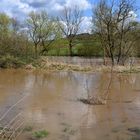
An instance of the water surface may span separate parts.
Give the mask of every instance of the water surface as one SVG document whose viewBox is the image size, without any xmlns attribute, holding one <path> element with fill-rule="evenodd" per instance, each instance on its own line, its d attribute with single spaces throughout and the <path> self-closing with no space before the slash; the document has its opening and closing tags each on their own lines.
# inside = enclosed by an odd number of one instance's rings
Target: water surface
<svg viewBox="0 0 140 140">
<path fill-rule="evenodd" d="M 108 89 L 109 95 L 106 105 L 100 105 L 92 106 L 84 104 L 76 99 L 87 98 L 88 95 L 92 96 L 94 95 L 103 96 L 107 92 L 107 88 L 111 77 L 111 73 L 94 73 L 86 74 L 88 73 L 65 72 L 52 72 L 54 73 L 39 71 L 11 70 L 0 70 L 0 116 L 4 118 L 0 118 L 1 125 L 5 125 L 13 118 L 19 113 L 23 113 L 18 120 L 25 122 L 24 123 L 23 127 L 28 126 L 32 126 L 33 128 L 33 132 L 24 132 L 17 138 L 20 140 L 27 140 L 31 138 L 32 133 L 36 131 L 44 129 L 49 131 L 49 136 L 45 139 L 50 140 L 117 140 L 128 140 L 135 136 L 135 133 L 129 132 L 127 128 L 140 127 L 140 85 L 139 87 L 140 79 L 140 74 L 113 74 L 112 77 L 111 85 Z M 3 114 L 13 105 L 15 105 L 4 117 Z"/>
</svg>

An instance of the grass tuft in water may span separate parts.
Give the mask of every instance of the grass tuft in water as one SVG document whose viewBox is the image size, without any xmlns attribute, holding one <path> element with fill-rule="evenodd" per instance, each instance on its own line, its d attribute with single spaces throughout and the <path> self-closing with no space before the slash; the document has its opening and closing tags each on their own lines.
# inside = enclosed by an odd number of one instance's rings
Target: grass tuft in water
<svg viewBox="0 0 140 140">
<path fill-rule="evenodd" d="M 140 140 L 140 137 L 133 137 L 129 140 Z"/>
<path fill-rule="evenodd" d="M 63 132 L 67 133 L 65 132 L 69 131 L 69 128 L 64 128 Z"/>
<path fill-rule="evenodd" d="M 33 129 L 33 127 L 31 126 L 26 126 L 24 129 L 24 133 L 26 131 L 27 132 L 31 132 Z"/>
<path fill-rule="evenodd" d="M 132 128 L 128 128 L 128 131 L 132 132 L 138 135 L 140 135 L 140 128 L 138 127 L 134 127 Z"/>
<path fill-rule="evenodd" d="M 37 131 L 33 133 L 33 135 L 34 137 L 39 139 L 46 138 L 49 134 L 49 132 L 45 130 L 39 130 L 41 131 Z"/>
</svg>

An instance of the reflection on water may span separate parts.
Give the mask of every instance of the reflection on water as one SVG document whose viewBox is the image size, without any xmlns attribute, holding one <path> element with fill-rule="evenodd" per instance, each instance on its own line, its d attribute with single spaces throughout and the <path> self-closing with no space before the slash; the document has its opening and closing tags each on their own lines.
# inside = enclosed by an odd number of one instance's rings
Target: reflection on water
<svg viewBox="0 0 140 140">
<path fill-rule="evenodd" d="M 87 94 L 94 95 L 102 95 L 106 92 L 109 81 L 111 75 L 108 73 L 96 73 L 88 74 L 72 72 L 58 72 L 50 73 L 38 71 L 34 72 L 25 71 L 21 70 L 0 70 L 0 116 L 9 108 L 19 100 L 24 97 L 26 98 L 16 105 L 1 122 L 3 125 L 10 121 L 16 114 L 22 111 L 25 125 L 32 125 L 34 128 L 34 130 L 41 129 L 47 129 L 50 133 L 48 140 L 103 140 L 125 140 L 132 137 L 127 130 L 129 127 L 140 126 L 140 117 L 139 119 L 140 111 L 140 98 L 139 94 L 140 90 L 139 84 L 140 80 L 140 74 L 113 74 L 113 78 L 109 90 L 109 97 L 106 105 L 92 106 L 88 106 L 76 100 L 79 98 L 87 98 Z M 26 140 L 28 136 L 26 134 L 22 134 L 19 140 Z"/>
<path fill-rule="evenodd" d="M 48 60 L 52 61 L 50 62 L 55 62 L 64 63 L 78 65 L 76 64 L 83 66 L 97 66 L 102 65 L 104 64 L 104 60 L 101 58 L 97 58 L 91 57 L 87 58 L 83 57 L 79 57 L 75 56 L 76 57 L 61 56 L 58 57 L 54 56 L 47 56 Z M 140 59 L 138 58 L 129 58 L 131 59 L 127 60 L 127 63 L 139 64 L 140 63 Z M 108 58 L 106 58 L 106 63 L 107 65 L 111 64 L 111 60 Z M 46 60 L 46 57 L 45 58 Z"/>
</svg>

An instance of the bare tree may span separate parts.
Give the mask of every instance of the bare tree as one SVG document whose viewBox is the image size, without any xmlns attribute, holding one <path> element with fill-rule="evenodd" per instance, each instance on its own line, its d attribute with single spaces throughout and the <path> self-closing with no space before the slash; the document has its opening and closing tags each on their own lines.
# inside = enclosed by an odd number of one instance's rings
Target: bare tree
<svg viewBox="0 0 140 140">
<path fill-rule="evenodd" d="M 56 39 L 57 41 L 57 39 L 62 37 L 62 33 L 60 29 L 56 20 L 52 18 L 48 18 L 50 17 L 46 18 L 48 19 L 45 23 L 42 29 L 41 36 L 41 44 L 43 47 L 42 51 L 41 49 L 41 54 L 43 54 L 49 51 L 51 45 Z"/>
<path fill-rule="evenodd" d="M 31 12 L 29 15 L 28 19 L 27 20 L 28 31 L 31 39 L 32 39 L 33 43 L 34 43 L 35 51 L 35 56 L 37 59 L 37 49 L 38 45 L 40 42 L 41 28 L 42 24 L 40 22 L 40 15 L 34 12 Z"/>
<path fill-rule="evenodd" d="M 41 15 L 43 24 L 41 30 L 40 38 L 40 42 L 43 48 L 41 51 L 41 54 L 43 54 L 43 53 L 48 51 L 48 47 L 51 45 L 54 40 L 55 28 L 54 20 L 48 16 L 48 14 L 44 11 L 42 11 Z"/>
<path fill-rule="evenodd" d="M 130 57 L 135 41 L 137 40 L 137 36 L 135 36 L 135 30 L 137 25 L 137 21 L 136 23 L 133 18 L 135 18 L 135 13 L 134 0 L 131 1 L 127 0 L 121 0 L 118 6 L 118 11 L 116 12 L 117 18 L 116 16 L 116 21 L 118 25 L 116 29 L 117 29 L 118 37 L 117 35 L 118 45 L 118 52 L 117 56 L 118 56 L 117 60 L 117 64 L 123 64 L 124 66 L 125 60 L 126 60 L 129 55 Z"/>
<path fill-rule="evenodd" d="M 65 6 L 62 14 L 62 15 L 59 19 L 59 21 L 60 25 L 59 23 L 60 28 L 62 31 L 64 35 L 67 39 L 69 43 L 69 48 L 70 56 L 74 55 L 73 54 L 72 49 L 74 45 L 73 44 L 74 39 L 78 32 L 80 28 L 80 24 L 82 23 L 82 14 L 83 12 L 78 8 L 80 7 L 75 6 L 74 8 L 66 7 Z"/>
<path fill-rule="evenodd" d="M 32 12 L 30 13 L 28 18 L 27 20 L 28 30 L 30 37 L 32 40 L 34 44 L 35 48 L 35 55 L 36 59 L 38 55 L 38 51 L 37 49 L 39 44 L 41 43 L 42 46 L 45 47 L 45 44 L 46 40 L 50 39 L 51 34 L 52 30 L 52 22 L 50 18 L 49 18 L 47 13 L 44 11 L 42 11 L 38 13 Z"/>
<path fill-rule="evenodd" d="M 124 63 L 128 55 L 132 50 L 131 49 L 135 40 L 132 39 L 133 32 L 136 25 L 137 24 L 131 24 L 133 23 L 135 10 L 134 5 L 134 1 L 126 0 L 118 0 L 120 1 L 115 0 L 111 0 L 108 2 L 105 0 L 100 0 L 97 6 L 93 10 L 93 29 L 99 36 L 101 40 L 102 47 L 106 56 L 110 57 L 112 61 L 112 65 L 116 64 L 115 63 L 115 59 L 117 56 L 117 64 Z"/>
</svg>

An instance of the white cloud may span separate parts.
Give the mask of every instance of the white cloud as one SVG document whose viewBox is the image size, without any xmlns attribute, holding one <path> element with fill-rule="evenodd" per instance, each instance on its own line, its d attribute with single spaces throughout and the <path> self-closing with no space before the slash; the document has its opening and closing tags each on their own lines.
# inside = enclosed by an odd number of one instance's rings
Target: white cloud
<svg viewBox="0 0 140 140">
<path fill-rule="evenodd" d="M 5 12 L 7 12 L 10 16 L 13 15 L 13 16 L 23 14 L 28 14 L 30 11 L 35 10 L 45 9 L 50 13 L 53 15 L 57 14 L 58 12 L 62 10 L 64 6 L 72 7 L 76 5 L 77 6 L 82 10 L 86 10 L 91 8 L 91 5 L 89 1 L 87 0 L 74 0 L 76 1 L 72 0 L 1 0 L 0 7 L 0 11 Z"/>
<path fill-rule="evenodd" d="M 129 13 L 131 17 L 130 16 L 130 20 L 134 20 L 135 21 L 137 17 L 137 15 L 134 11 L 130 11 Z"/>
<path fill-rule="evenodd" d="M 84 10 L 85 11 L 91 9 L 91 5 L 89 1 L 89 0 L 55 0 L 0 0 L 0 12 L 4 12 L 11 17 L 20 18 L 18 19 L 24 20 L 28 13 L 32 11 L 35 11 L 43 9 L 43 10 L 46 9 L 48 13 L 52 15 L 56 15 L 56 16 L 60 14 L 64 7 L 64 6 L 71 7 L 78 6 L 80 10 Z M 83 22 L 81 28 L 81 32 L 90 32 L 90 23 L 91 17 L 83 17 Z"/>
<path fill-rule="evenodd" d="M 65 6 L 70 7 L 78 6 L 81 10 L 84 10 L 91 9 L 91 4 L 86 0 L 76 0 L 75 2 L 72 0 L 67 0 L 65 4 Z"/>
<path fill-rule="evenodd" d="M 85 16 L 84 18 L 83 16 L 83 21 L 81 25 L 81 32 L 84 33 L 91 33 L 92 22 L 91 24 L 92 17 L 89 17 Z"/>
<path fill-rule="evenodd" d="M 24 3 L 19 0 L 11 0 L 13 1 L 9 0 L 3 0 L 0 5 L 0 12 L 4 12 L 10 16 L 11 17 L 17 17 L 22 18 L 23 17 L 28 13 L 33 10 L 35 9 L 31 7 L 27 4 L 25 3 Z"/>
<path fill-rule="evenodd" d="M 91 23 L 92 17 L 90 17 L 84 16 L 81 24 L 80 27 L 79 33 L 91 33 L 92 27 L 91 29 L 92 25 L 92 21 Z M 66 23 L 63 21 L 60 22 L 65 26 L 63 27 L 66 27 Z"/>
<path fill-rule="evenodd" d="M 63 10 L 63 6 L 62 5 L 58 3 L 54 3 L 52 9 L 51 7 L 51 11 L 59 11 Z"/>
<path fill-rule="evenodd" d="M 92 6 L 91 5 L 88 0 L 75 0 L 77 1 L 69 0 L 54 0 L 50 1 L 50 2 L 46 4 L 48 11 L 48 12 L 53 13 L 57 13 L 57 14 L 64 9 L 65 5 L 67 7 L 71 7 L 72 8 L 76 6 L 81 10 L 85 11 L 89 9 L 91 9 Z"/>
</svg>

